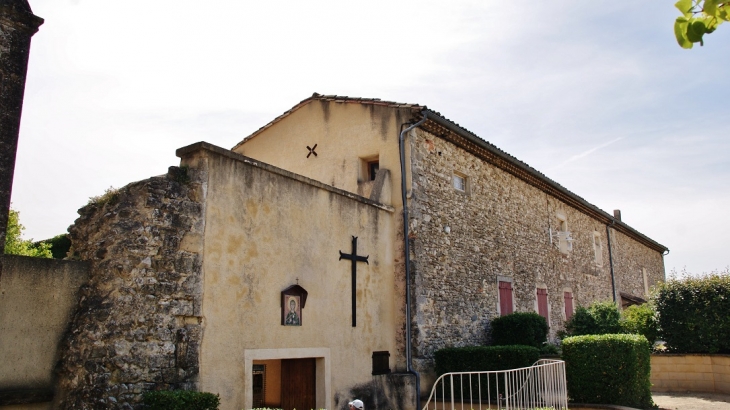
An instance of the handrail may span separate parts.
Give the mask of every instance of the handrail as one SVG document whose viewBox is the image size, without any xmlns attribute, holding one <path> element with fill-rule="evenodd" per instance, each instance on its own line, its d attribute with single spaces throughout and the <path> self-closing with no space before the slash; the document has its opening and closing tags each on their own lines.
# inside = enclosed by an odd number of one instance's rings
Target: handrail
<svg viewBox="0 0 730 410">
<path fill-rule="evenodd" d="M 445 399 L 450 398 L 450 410 L 487 409 L 492 409 L 494 403 L 497 409 L 529 409 L 539 407 L 551 407 L 555 409 L 567 409 L 567 386 L 565 376 L 565 364 L 562 360 L 540 359 L 531 366 L 514 369 L 494 371 L 464 372 L 452 372 L 441 375 L 433 385 L 428 400 L 422 410 L 428 410 L 430 405 L 433 401 L 433 410 L 443 410 L 448 408 Z M 486 387 L 486 397 L 482 397 L 484 387 Z M 464 384 L 467 377 L 468 390 Z M 457 407 L 457 393 L 460 400 Z M 455 383 L 459 391 L 455 393 Z M 465 403 L 465 393 L 469 394 Z M 449 390 L 447 396 L 446 389 L 448 384 Z M 464 408 L 468 402 L 469 408 Z M 500 387 L 500 378 L 503 380 Z M 486 378 L 486 385 L 483 379 Z M 493 393 L 498 396 L 493 397 Z M 439 407 L 439 397 L 441 402 Z"/>
</svg>

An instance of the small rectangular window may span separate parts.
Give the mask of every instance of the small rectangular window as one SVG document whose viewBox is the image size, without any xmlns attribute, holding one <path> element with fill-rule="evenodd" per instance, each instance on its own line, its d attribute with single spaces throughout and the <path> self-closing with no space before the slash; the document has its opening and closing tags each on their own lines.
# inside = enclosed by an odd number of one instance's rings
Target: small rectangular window
<svg viewBox="0 0 730 410">
<path fill-rule="evenodd" d="M 390 353 L 387 351 L 377 351 L 372 353 L 372 375 L 389 374 L 391 371 L 389 365 L 389 361 Z"/>
<path fill-rule="evenodd" d="M 602 243 L 600 234 L 598 232 L 594 232 L 593 237 L 593 242 L 595 262 L 598 267 L 602 266 Z"/>
<path fill-rule="evenodd" d="M 380 161 L 377 160 L 373 161 L 368 161 L 367 166 L 368 180 L 372 181 L 376 179 L 376 176 L 379 169 L 379 162 Z"/>
<path fill-rule="evenodd" d="M 508 281 L 498 281 L 499 294 L 499 298 L 500 316 L 504 316 L 513 313 L 513 301 L 512 294 L 513 292 L 512 283 Z"/>
<path fill-rule="evenodd" d="M 467 182 L 466 175 L 460 174 L 458 173 L 454 173 L 451 177 L 451 181 L 455 189 L 460 192 L 467 192 L 469 187 Z"/>
</svg>

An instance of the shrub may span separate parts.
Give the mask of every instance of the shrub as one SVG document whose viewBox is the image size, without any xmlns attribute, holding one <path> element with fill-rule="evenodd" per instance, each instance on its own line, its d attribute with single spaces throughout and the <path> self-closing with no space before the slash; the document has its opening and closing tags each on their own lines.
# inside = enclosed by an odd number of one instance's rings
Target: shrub
<svg viewBox="0 0 730 410">
<path fill-rule="evenodd" d="M 569 397 L 572 402 L 619 405 L 646 409 L 654 407 L 650 390 L 650 346 L 646 338 L 640 335 L 613 334 L 587 335 L 566 338 L 562 343 L 563 359 L 566 363 L 566 373 Z"/>
<path fill-rule="evenodd" d="M 94 196 L 89 198 L 87 205 L 96 205 L 100 207 L 108 203 L 111 205 L 113 205 L 117 203 L 119 199 L 120 189 L 115 188 L 110 186 L 104 193 L 98 196 Z"/>
<path fill-rule="evenodd" d="M 730 352 L 730 283 L 730 275 L 711 274 L 700 278 L 686 278 L 682 280 L 672 280 L 659 285 L 654 300 L 657 312 L 660 332 L 659 337 L 666 341 L 667 351 L 679 353 L 707 353 Z"/>
<path fill-rule="evenodd" d="M 571 336 L 586 335 L 613 334 L 622 332 L 620 320 L 621 315 L 616 304 L 609 301 L 593 303 L 589 308 L 578 307 L 572 317 L 565 325 L 567 335 Z"/>
<path fill-rule="evenodd" d="M 151 391 L 144 393 L 143 398 L 145 409 L 150 410 L 217 410 L 219 406 L 220 402 L 219 396 L 211 393 L 180 390 L 175 390 L 171 391 Z"/>
<path fill-rule="evenodd" d="M 492 345 L 498 346 L 507 345 L 526 345 L 541 348 L 547 340 L 548 325 L 545 318 L 534 312 L 525 313 L 519 312 L 500 317 L 494 318 L 491 322 L 491 327 Z"/>
<path fill-rule="evenodd" d="M 514 345 L 510 346 L 478 346 L 442 349 L 435 352 L 435 369 L 438 375 L 451 372 L 470 372 L 512 369 L 531 366 L 539 359 L 539 351 L 536 347 L 521 345 Z M 480 388 L 483 393 L 489 391 L 493 398 L 497 396 L 495 376 L 468 379 L 454 378 L 454 390 L 465 397 L 469 396 L 471 391 L 476 391 Z M 445 384 L 446 397 L 450 397 L 448 393 L 451 389 L 448 379 Z M 500 387 L 502 387 L 502 380 L 499 380 Z"/>
<path fill-rule="evenodd" d="M 625 333 L 644 335 L 652 346 L 658 338 L 658 326 L 656 318 L 656 313 L 651 303 L 631 306 L 623 310 L 621 324 Z"/>
</svg>

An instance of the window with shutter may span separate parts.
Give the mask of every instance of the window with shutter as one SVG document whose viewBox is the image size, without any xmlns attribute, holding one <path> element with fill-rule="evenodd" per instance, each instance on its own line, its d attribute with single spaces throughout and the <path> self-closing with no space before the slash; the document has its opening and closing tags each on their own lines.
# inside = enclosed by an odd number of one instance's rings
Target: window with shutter
<svg viewBox="0 0 730 410">
<path fill-rule="evenodd" d="M 548 306 L 547 289 L 542 289 L 538 288 L 537 290 L 538 314 L 546 319 L 549 324 L 548 311 Z"/>
<path fill-rule="evenodd" d="M 504 316 L 513 313 L 512 288 L 512 283 L 505 281 L 499 281 L 499 298 L 500 312 L 500 316 Z"/>
<path fill-rule="evenodd" d="M 573 313 L 573 297 L 572 292 L 564 292 L 564 296 L 565 314 L 566 320 L 568 320 L 572 317 Z"/>
</svg>

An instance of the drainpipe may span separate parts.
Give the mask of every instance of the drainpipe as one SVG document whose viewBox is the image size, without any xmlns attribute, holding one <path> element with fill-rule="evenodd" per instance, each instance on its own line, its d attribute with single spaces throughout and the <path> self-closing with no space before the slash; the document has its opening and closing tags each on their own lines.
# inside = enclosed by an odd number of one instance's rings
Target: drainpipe
<svg viewBox="0 0 730 410">
<path fill-rule="evenodd" d="M 411 331 L 411 299 L 410 258 L 409 233 L 409 228 L 405 164 L 405 150 L 404 141 L 406 133 L 419 126 L 427 120 L 427 113 L 422 111 L 423 118 L 414 124 L 401 131 L 399 138 L 399 145 L 401 176 L 401 192 L 403 211 L 403 225 L 406 285 L 406 348 L 407 372 L 416 376 L 416 385 L 417 405 L 416 410 L 420 410 L 421 391 L 420 390 L 420 374 L 414 370 L 412 366 Z"/>
<path fill-rule="evenodd" d="M 609 260 L 611 280 L 612 287 L 613 299 L 614 303 L 617 303 L 616 291 L 614 271 L 612 252 L 611 237 L 610 228 L 615 225 L 616 220 L 612 219 L 611 223 L 606 226 L 607 237 L 607 241 L 609 254 Z"/>
</svg>

